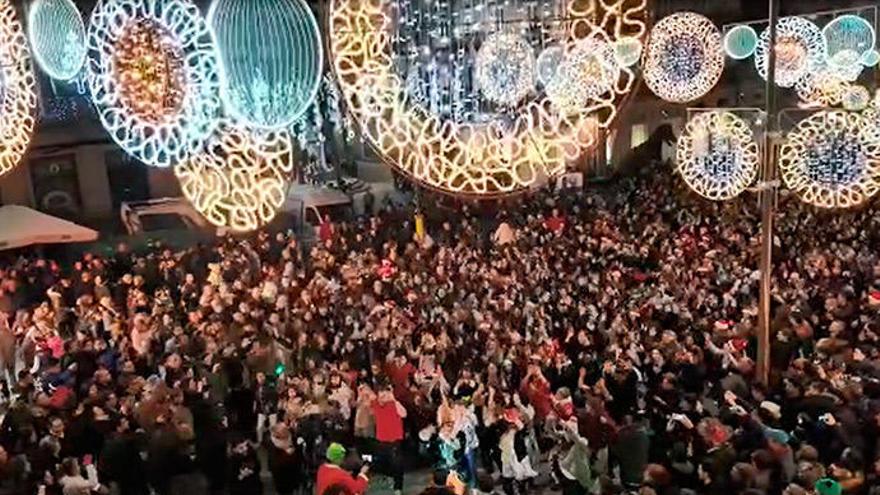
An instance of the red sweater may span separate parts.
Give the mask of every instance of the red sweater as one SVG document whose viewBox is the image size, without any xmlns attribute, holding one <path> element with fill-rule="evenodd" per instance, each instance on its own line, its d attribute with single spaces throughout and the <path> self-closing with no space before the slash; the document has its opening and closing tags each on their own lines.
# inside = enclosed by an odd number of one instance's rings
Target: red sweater
<svg viewBox="0 0 880 495">
<path fill-rule="evenodd" d="M 368 485 L 368 479 L 364 476 L 360 476 L 354 477 L 347 471 L 335 465 L 325 463 L 319 467 L 315 486 L 315 495 L 322 495 L 329 488 L 335 485 L 343 485 L 355 495 L 360 495 L 366 492 Z"/>
</svg>

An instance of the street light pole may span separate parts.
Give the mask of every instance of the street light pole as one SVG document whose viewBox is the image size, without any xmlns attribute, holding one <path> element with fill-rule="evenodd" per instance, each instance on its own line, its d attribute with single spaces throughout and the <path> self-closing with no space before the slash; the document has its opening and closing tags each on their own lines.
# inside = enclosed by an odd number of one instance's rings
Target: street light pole
<svg viewBox="0 0 880 495">
<path fill-rule="evenodd" d="M 757 378 L 761 384 L 767 385 L 769 381 L 770 363 L 770 342 L 772 267 L 773 236 L 776 194 L 776 173 L 774 145 L 777 129 L 775 116 L 776 108 L 775 80 L 777 25 L 780 0 L 769 0 L 769 37 L 768 66 L 766 82 L 766 106 L 762 172 L 762 182 L 760 190 L 761 222 L 760 289 L 758 332 Z"/>
</svg>

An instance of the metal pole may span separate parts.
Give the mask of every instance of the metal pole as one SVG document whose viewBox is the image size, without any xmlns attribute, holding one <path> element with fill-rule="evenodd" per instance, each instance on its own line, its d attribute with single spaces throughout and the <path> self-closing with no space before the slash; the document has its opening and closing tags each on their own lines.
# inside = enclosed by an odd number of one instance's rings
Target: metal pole
<svg viewBox="0 0 880 495">
<path fill-rule="evenodd" d="M 771 288 L 773 235 L 776 193 L 775 181 L 776 175 L 774 148 L 776 129 L 775 109 L 776 103 L 775 82 L 777 23 L 780 0 L 769 0 L 769 41 L 768 66 L 766 86 L 766 107 L 762 175 L 763 183 L 760 192 L 761 222 L 760 290 L 759 313 L 757 371 L 759 383 L 766 385 L 769 383 L 770 359 Z"/>
</svg>

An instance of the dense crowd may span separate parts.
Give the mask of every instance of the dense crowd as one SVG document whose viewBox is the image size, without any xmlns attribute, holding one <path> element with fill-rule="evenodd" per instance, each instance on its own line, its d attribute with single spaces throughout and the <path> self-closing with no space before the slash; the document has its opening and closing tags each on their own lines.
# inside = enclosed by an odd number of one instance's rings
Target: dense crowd
<svg viewBox="0 0 880 495">
<path fill-rule="evenodd" d="M 424 493 L 587 494 L 880 494 L 880 264 L 877 217 L 870 211 L 825 216 L 783 200 L 775 243 L 771 385 L 760 386 L 755 373 L 757 307 L 758 221 L 748 200 L 715 206 L 683 193 L 667 172 L 652 170 L 650 178 L 626 179 L 608 189 L 534 198 L 490 219 L 469 211 L 429 214 L 424 235 L 409 214 L 389 213 L 321 226 L 318 241 L 307 248 L 289 235 L 261 233 L 247 240 L 227 238 L 181 251 L 157 248 L 145 253 L 86 254 L 68 267 L 28 252 L 0 266 L 0 358 L 4 365 L 0 469 L 0 494 L 157 494 L 363 493 L 369 484 L 389 483 L 398 491 L 411 469 L 430 467 L 435 482 Z"/>
</svg>

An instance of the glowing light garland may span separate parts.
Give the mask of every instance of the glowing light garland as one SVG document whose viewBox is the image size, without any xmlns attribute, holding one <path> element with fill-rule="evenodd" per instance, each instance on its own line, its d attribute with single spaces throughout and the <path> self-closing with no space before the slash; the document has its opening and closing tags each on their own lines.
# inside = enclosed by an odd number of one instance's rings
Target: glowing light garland
<svg viewBox="0 0 880 495">
<path fill-rule="evenodd" d="M 314 100 L 319 87 L 323 62 L 322 52 L 323 48 L 316 20 L 312 12 L 303 0 L 213 0 L 208 18 L 219 51 L 222 95 L 227 113 L 250 126 L 269 129 L 285 127 L 297 119 Z"/>
<path fill-rule="evenodd" d="M 856 15 L 848 14 L 837 17 L 823 28 L 822 33 L 826 44 L 828 65 L 842 72 L 848 80 L 855 81 L 860 73 L 863 57 L 875 48 L 876 34 L 873 26 L 868 20 Z"/>
<path fill-rule="evenodd" d="M 481 46 L 476 58 L 476 76 L 480 90 L 485 98 L 494 103 L 507 106 L 514 106 L 526 97 L 534 89 L 535 71 L 535 60 L 531 47 L 526 39 L 518 35 L 507 33 L 496 33 L 489 36 Z"/>
<path fill-rule="evenodd" d="M 37 0 L 31 5 L 28 17 L 28 33 L 35 60 L 43 71 L 54 79 L 65 81 L 75 78 L 83 67 L 86 57 L 86 31 L 80 12 L 72 0 Z"/>
<path fill-rule="evenodd" d="M 129 153 L 148 165 L 169 166 L 184 160 L 212 134 L 221 108 L 216 58 L 209 30 L 197 7 L 190 0 L 101 0 L 93 11 L 88 34 L 89 60 L 87 66 L 92 99 L 98 111 L 99 118 L 114 140 Z"/>
<path fill-rule="evenodd" d="M 10 172 L 20 161 L 30 142 L 34 125 L 34 116 L 37 100 L 35 89 L 35 77 L 31 66 L 27 40 L 14 8 L 9 0 L 0 0 L 0 116 L 0 137 L 0 176 Z"/>
<path fill-rule="evenodd" d="M 716 85 L 723 71 L 725 61 L 721 33 L 710 19 L 695 13 L 685 12 L 671 15 L 661 20 L 652 30 L 646 50 L 644 64 L 644 75 L 646 83 L 653 93 L 664 100 L 676 103 L 686 103 L 702 97 Z"/>
<path fill-rule="evenodd" d="M 729 200 L 741 194 L 757 177 L 759 162 L 759 150 L 752 131 L 747 122 L 731 112 L 709 111 L 697 115 L 689 121 L 677 144 L 677 169 L 691 189 L 710 200 Z"/>
<path fill-rule="evenodd" d="M 724 37 L 724 45 L 727 55 L 731 58 L 737 60 L 742 60 L 751 56 L 755 53 L 758 42 L 758 36 L 755 30 L 751 26 L 745 25 L 739 25 L 730 29 Z"/>
<path fill-rule="evenodd" d="M 225 121 L 219 127 L 216 135 L 209 140 L 204 150 L 174 168 L 184 195 L 203 216 L 215 226 L 228 228 L 237 232 L 248 232 L 264 226 L 273 219 L 284 202 L 293 168 L 293 138 L 288 131 L 252 131 Z"/>
<path fill-rule="evenodd" d="M 876 194 L 880 186 L 880 142 L 877 138 L 877 133 L 871 131 L 873 123 L 857 113 L 841 111 L 818 112 L 803 120 L 788 134 L 786 143 L 781 147 L 779 165 L 783 180 L 787 187 L 796 192 L 805 203 L 824 208 L 846 208 L 860 205 Z"/>
<path fill-rule="evenodd" d="M 596 132 L 598 127 L 607 127 L 613 120 L 622 97 L 632 89 L 635 77 L 632 71 L 624 68 L 614 90 L 586 107 L 571 113 L 555 111 L 548 98 L 539 98 L 522 104 L 505 125 L 497 122 L 481 125 L 443 120 L 408 103 L 402 82 L 395 72 L 391 50 L 393 21 L 387 16 L 391 1 L 332 0 L 329 30 L 331 59 L 344 98 L 365 139 L 373 146 L 384 160 L 411 178 L 446 193 L 474 195 L 498 195 L 522 191 L 543 177 L 563 173 L 568 163 L 597 143 Z M 575 40 L 589 36 L 595 36 L 608 42 L 627 36 L 641 38 L 645 33 L 646 0 L 610 0 L 591 7 L 589 13 L 579 11 L 575 1 L 568 5 L 572 19 L 568 33 Z"/>
<path fill-rule="evenodd" d="M 806 19 L 799 17 L 787 17 L 780 20 L 777 25 L 776 58 L 775 84 L 786 89 L 795 86 L 799 81 L 820 69 L 825 62 L 826 46 L 822 33 L 816 24 Z M 767 79 L 769 60 L 769 29 L 765 29 L 760 36 L 755 53 L 755 59 L 756 69 L 763 79 Z"/>
</svg>

